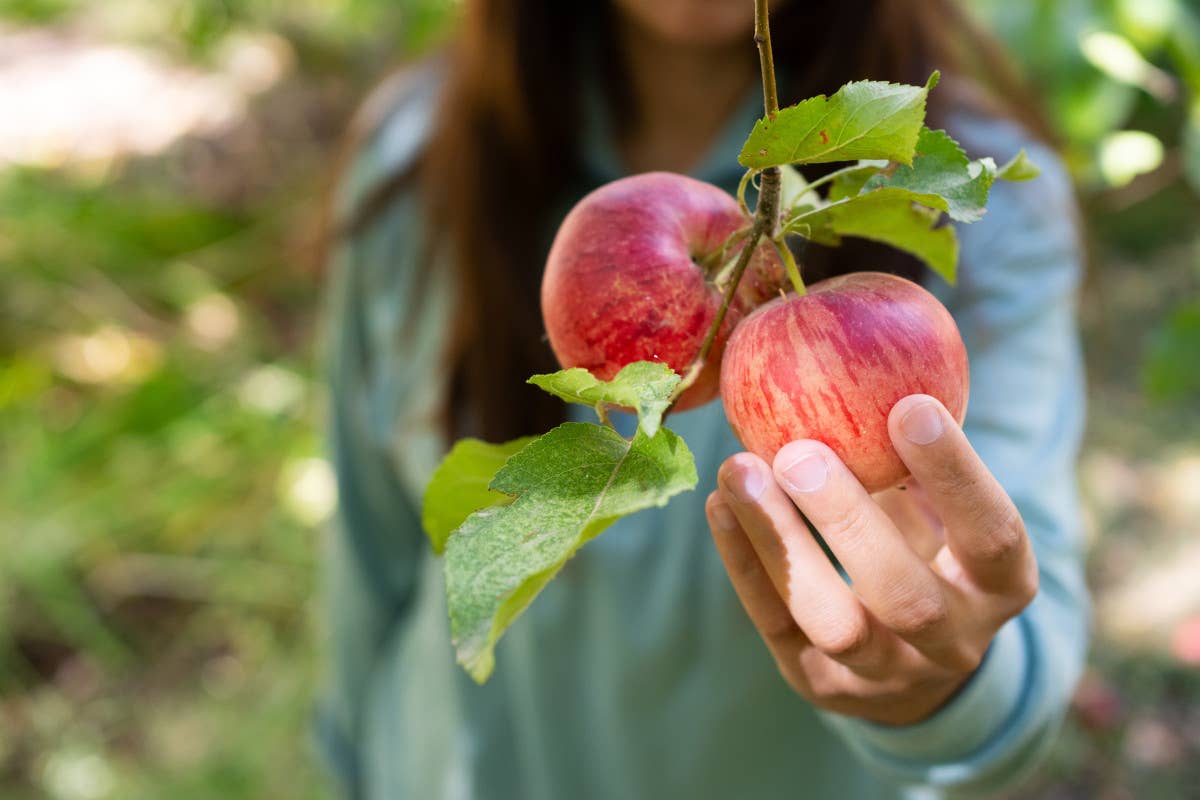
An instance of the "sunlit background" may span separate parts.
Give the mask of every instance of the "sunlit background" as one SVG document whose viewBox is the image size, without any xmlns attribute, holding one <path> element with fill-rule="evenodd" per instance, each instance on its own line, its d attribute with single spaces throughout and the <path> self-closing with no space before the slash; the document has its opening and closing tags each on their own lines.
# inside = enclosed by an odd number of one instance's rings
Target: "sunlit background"
<svg viewBox="0 0 1200 800">
<path fill-rule="evenodd" d="M 0 0 L 0 798 L 326 798 L 309 743 L 308 722 L 319 643 L 314 611 L 319 533 L 337 498 L 321 443 L 322 393 L 317 368 L 322 277 L 313 260 L 313 233 L 339 134 L 362 93 L 391 66 L 430 47 L 452 26 L 456 4 L 446 0 Z M 1049 764 L 1016 796 L 1034 798 L 1200 798 L 1200 76 L 1200 6 L 1176 0 L 974 0 L 972 4 L 1003 38 L 1045 97 L 1077 181 L 1089 226 L 1090 272 L 1083 302 L 1092 408 L 1081 472 L 1089 522 L 1090 573 L 1097 600 L 1096 646 L 1070 722 Z"/>
</svg>

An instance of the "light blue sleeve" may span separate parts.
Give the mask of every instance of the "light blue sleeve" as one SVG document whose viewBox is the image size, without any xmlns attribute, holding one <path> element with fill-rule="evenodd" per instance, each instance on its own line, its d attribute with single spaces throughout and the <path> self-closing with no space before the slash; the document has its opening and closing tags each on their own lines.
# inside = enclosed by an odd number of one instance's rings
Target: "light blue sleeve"
<svg viewBox="0 0 1200 800">
<path fill-rule="evenodd" d="M 915 797 L 980 797 L 1010 785 L 1028 772 L 1051 745 L 1085 660 L 1089 629 L 1088 597 L 1082 571 L 1081 530 L 1074 469 L 1084 416 L 1083 381 L 1076 317 L 1076 297 L 1082 258 L 1070 181 L 1060 162 L 1048 148 L 1036 147 L 1030 153 L 1044 173 L 1029 184 L 996 184 L 987 216 L 978 224 L 960 227 L 961 253 L 960 281 L 953 289 L 940 281 L 930 287 L 953 312 L 970 355 L 971 387 L 965 429 L 971 443 L 1017 504 L 1037 553 L 1041 590 L 1032 605 L 1001 629 L 979 669 L 960 693 L 930 718 L 913 726 L 889 727 L 834 715 L 824 715 L 868 764 L 899 784 L 911 786 Z M 1021 135 L 1008 125 L 968 130 L 979 150 L 1004 158 L 1014 152 Z"/>
<path fill-rule="evenodd" d="M 366 710 L 364 698 L 387 638 L 413 607 L 426 547 L 419 520 L 420 478 L 413 478 L 413 457 L 427 461 L 443 447 L 432 419 L 437 387 L 434 379 L 416 380 L 414 376 L 433 374 L 444 317 L 443 303 L 430 301 L 414 312 L 421 220 L 412 191 L 399 194 L 368 227 L 336 243 L 327 269 L 331 273 L 325 358 L 330 390 L 329 447 L 338 486 L 338 509 L 324 545 L 324 600 L 327 661 L 316 723 L 317 746 L 348 796 L 355 796 L 365 764 L 359 751 Z M 383 123 L 374 126 L 343 179 L 335 203 L 335 215 L 344 220 L 381 181 L 414 159 L 428 121 L 428 89 L 424 83 L 392 81 L 367 103 L 382 106 Z"/>
<path fill-rule="evenodd" d="M 379 416 L 372 399 L 379 378 L 371 354 L 362 282 L 364 275 L 352 262 L 355 248 L 347 245 L 337 260 L 333 288 L 333 326 L 328 351 L 331 392 L 330 415 L 331 449 L 339 496 L 338 510 L 324 547 L 328 662 L 317 723 L 320 750 L 346 788 L 355 786 L 360 767 L 357 751 L 362 714 L 362 698 L 379 650 L 395 622 L 406 614 L 414 595 L 423 541 L 419 533 L 419 512 L 413 494 L 405 488 L 376 422 Z"/>
</svg>

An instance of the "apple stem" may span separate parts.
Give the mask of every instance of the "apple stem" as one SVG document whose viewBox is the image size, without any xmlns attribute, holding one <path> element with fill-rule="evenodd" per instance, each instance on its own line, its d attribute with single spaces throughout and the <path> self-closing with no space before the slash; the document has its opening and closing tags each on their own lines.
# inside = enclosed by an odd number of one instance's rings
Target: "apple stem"
<svg viewBox="0 0 1200 800">
<path fill-rule="evenodd" d="M 613 427 L 607 412 L 607 408 L 605 403 L 602 402 L 595 405 L 594 409 L 599 419 L 600 423 L 611 428 Z"/>
<path fill-rule="evenodd" d="M 745 194 L 747 187 L 752 179 L 757 174 L 757 170 L 751 168 L 746 171 L 740 181 L 737 190 L 736 197 L 741 211 L 746 217 L 750 217 L 751 214 L 745 200 Z"/>
<path fill-rule="evenodd" d="M 707 258 L 700 261 L 700 265 L 709 279 L 718 287 L 722 287 L 731 274 L 734 265 L 729 257 L 729 252 L 750 233 L 753 225 L 748 225 L 734 231 L 728 236 L 719 249 Z"/>
<path fill-rule="evenodd" d="M 801 277 L 798 265 L 792 252 L 786 243 L 785 234 L 779 234 L 772 242 L 785 266 L 786 272 L 794 290 L 798 296 L 805 296 L 806 288 Z"/>
<path fill-rule="evenodd" d="M 718 332 L 736 295 L 736 291 L 761 239 L 765 237 L 775 239 L 778 224 L 781 181 L 781 175 L 778 169 L 763 170 L 758 202 L 756 208 L 755 220 L 734 268 L 717 314 L 714 319 L 703 342 L 696 360 L 702 365 L 709 355 Z"/>
<path fill-rule="evenodd" d="M 779 167 L 770 167 L 762 170 L 754 223 L 740 253 L 719 309 L 694 360 L 673 394 L 673 401 L 694 384 L 705 365 L 745 272 L 762 237 L 773 241 L 777 238 L 780 213 L 782 179 Z M 777 90 L 770 36 L 768 13 L 769 0 L 755 0 L 754 40 L 758 48 L 764 95 L 764 110 L 769 119 L 774 120 L 779 110 Z M 739 189 L 739 198 L 744 194 L 745 184 L 751 173 L 747 173 Z"/>
<path fill-rule="evenodd" d="M 776 169 L 762 172 L 762 184 L 754 224 L 746 238 L 744 246 L 739 255 L 718 311 L 708 330 L 697 355 L 673 393 L 673 399 L 677 399 L 680 395 L 694 384 L 705 365 L 713 347 L 719 331 L 726 317 L 741 280 L 763 236 L 774 238 L 774 230 L 777 226 L 781 179 L 780 172 Z"/>
</svg>

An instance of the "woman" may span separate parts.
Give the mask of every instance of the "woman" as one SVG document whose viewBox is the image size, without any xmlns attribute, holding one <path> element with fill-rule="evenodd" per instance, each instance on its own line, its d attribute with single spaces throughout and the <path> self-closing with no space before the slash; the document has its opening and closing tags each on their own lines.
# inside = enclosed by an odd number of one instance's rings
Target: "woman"
<svg viewBox="0 0 1200 800">
<path fill-rule="evenodd" d="M 549 429 L 566 415 L 563 405 L 523 384 L 527 375 L 554 369 L 537 308 L 539 274 L 556 224 L 583 193 L 623 174 L 659 168 L 687 173 L 732 190 L 740 176 L 735 154 L 761 108 L 750 0 L 471 0 L 454 50 L 383 88 L 367 106 L 334 209 L 333 434 L 341 507 L 329 559 L 333 669 L 320 720 L 321 741 L 347 796 L 373 798 L 861 798 L 988 793 L 1020 776 L 1048 746 L 1082 663 L 1086 644 L 1086 594 L 1081 577 L 1073 466 L 1083 412 L 1073 304 L 1080 263 L 1068 180 L 1046 146 L 1031 147 L 1045 174 L 1031 185 L 996 187 L 987 219 L 962 229 L 961 281 L 952 289 L 894 252 L 859 244 L 803 254 L 807 280 L 856 269 L 884 268 L 925 282 L 953 311 L 971 357 L 972 392 L 964 434 L 934 401 L 903 399 L 891 415 L 895 444 L 917 477 L 911 490 L 868 497 L 831 453 L 813 442 L 794 443 L 772 466 L 740 451 L 716 403 L 671 418 L 696 455 L 701 490 L 620 522 L 581 551 L 504 637 L 492 681 L 478 688 L 453 664 L 440 572 L 419 528 L 419 499 L 428 475 L 453 437 L 471 434 L 497 441 Z M 947 76 L 933 99 L 931 125 L 949 128 L 970 150 L 1004 159 L 1032 140 L 1035 121 L 1013 122 L 1021 100 L 999 73 L 1000 59 L 950 1 L 850 0 L 825 4 L 779 2 L 771 22 L 782 97 L 788 103 L 863 77 L 921 84 L 935 66 Z M 854 583 L 849 588 L 802 525 L 797 506 L 809 516 Z"/>
</svg>

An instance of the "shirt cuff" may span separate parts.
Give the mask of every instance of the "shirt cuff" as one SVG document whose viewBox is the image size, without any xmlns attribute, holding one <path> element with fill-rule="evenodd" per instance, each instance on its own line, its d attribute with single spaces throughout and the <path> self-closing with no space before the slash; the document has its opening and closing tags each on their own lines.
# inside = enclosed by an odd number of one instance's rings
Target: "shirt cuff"
<svg viewBox="0 0 1200 800">
<path fill-rule="evenodd" d="M 958 760 L 981 748 L 1007 728 L 1010 717 L 1019 710 L 1030 668 L 1022 623 L 1019 616 L 1005 624 L 994 638 L 981 665 L 954 697 L 930 717 L 913 725 L 889 726 L 827 712 L 821 714 L 856 749 L 864 751 L 866 755 L 891 761 L 938 763 Z"/>
</svg>

